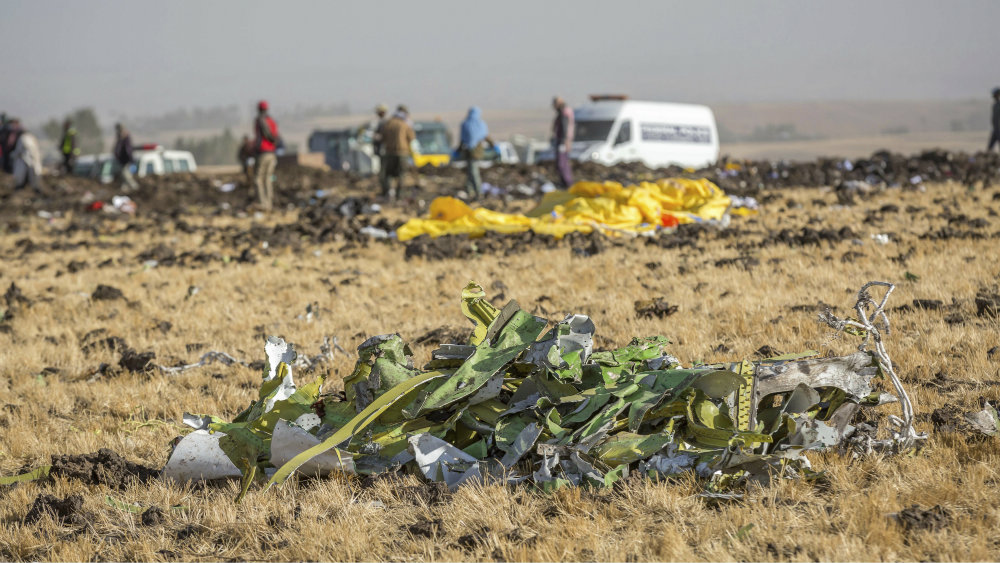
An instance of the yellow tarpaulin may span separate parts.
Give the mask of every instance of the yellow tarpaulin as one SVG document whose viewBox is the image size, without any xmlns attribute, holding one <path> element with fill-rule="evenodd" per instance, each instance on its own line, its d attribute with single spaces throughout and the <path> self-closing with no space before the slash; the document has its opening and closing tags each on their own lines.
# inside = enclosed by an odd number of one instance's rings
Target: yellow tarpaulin
<svg viewBox="0 0 1000 563">
<path fill-rule="evenodd" d="M 453 197 L 439 197 L 431 202 L 428 217 L 411 219 L 397 230 L 398 240 L 403 241 L 425 234 L 435 237 L 448 234 L 466 234 L 470 236 L 481 236 L 487 231 L 514 233 L 530 230 L 560 238 L 570 232 L 591 232 L 595 229 L 606 233 L 625 232 L 640 233 L 654 230 L 658 227 L 722 218 L 730 205 L 730 198 L 717 186 L 706 179 L 669 178 L 627 186 L 614 182 L 578 182 L 565 191 L 547 193 L 535 208 L 524 215 L 502 213 L 483 208 L 473 208 Z"/>
</svg>

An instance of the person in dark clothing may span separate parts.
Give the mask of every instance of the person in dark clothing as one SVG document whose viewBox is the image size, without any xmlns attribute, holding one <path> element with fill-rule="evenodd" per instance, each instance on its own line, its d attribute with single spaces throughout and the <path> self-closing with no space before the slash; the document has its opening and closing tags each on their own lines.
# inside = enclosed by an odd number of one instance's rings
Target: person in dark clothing
<svg viewBox="0 0 1000 563">
<path fill-rule="evenodd" d="M 991 122 L 992 130 L 987 150 L 988 152 L 992 150 L 995 144 L 1000 144 L 1000 87 L 993 89 L 992 93 L 994 101 L 992 108 Z"/>
<path fill-rule="evenodd" d="M 131 165 L 133 161 L 133 144 L 129 131 L 120 123 L 115 124 L 116 136 L 116 142 L 114 150 L 114 156 L 119 166 L 117 179 L 124 182 L 129 190 L 135 190 L 139 187 L 131 171 Z"/>
<path fill-rule="evenodd" d="M 12 173 L 13 162 L 11 155 L 17 140 L 15 125 L 16 120 L 4 114 L 0 118 L 0 170 L 8 174 Z"/>
<path fill-rule="evenodd" d="M 252 185 L 253 181 L 253 171 L 252 164 L 255 154 L 254 146 L 252 141 L 248 135 L 244 135 L 240 144 L 237 155 L 237 159 L 241 166 L 244 175 L 248 185 Z"/>
<path fill-rule="evenodd" d="M 381 195 L 389 200 L 395 200 L 402 190 L 408 161 L 412 156 L 412 145 L 415 139 L 415 133 L 409 122 L 409 112 L 405 105 L 399 105 L 396 112 L 381 128 L 381 136 L 384 155 L 383 160 L 384 172 L 381 177 L 382 189 Z"/>
<path fill-rule="evenodd" d="M 563 187 L 568 188 L 572 183 L 572 172 L 570 159 L 575 127 L 573 108 L 568 107 L 561 97 L 557 96 L 553 98 L 552 105 L 556 113 L 552 129 L 552 142 L 557 172 Z"/>
<path fill-rule="evenodd" d="M 63 134 L 60 146 L 60 152 L 63 158 L 62 169 L 67 174 L 71 174 L 73 170 L 76 159 L 80 152 L 76 144 L 76 138 L 77 132 L 72 126 L 71 120 L 66 119 L 63 126 Z"/>
</svg>

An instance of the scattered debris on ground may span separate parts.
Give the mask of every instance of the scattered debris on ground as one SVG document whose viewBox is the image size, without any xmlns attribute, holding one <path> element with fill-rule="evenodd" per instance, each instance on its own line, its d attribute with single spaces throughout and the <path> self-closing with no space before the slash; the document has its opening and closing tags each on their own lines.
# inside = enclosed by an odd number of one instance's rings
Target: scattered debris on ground
<svg viewBox="0 0 1000 563">
<path fill-rule="evenodd" d="M 268 364 L 258 399 L 231 422 L 207 415 L 184 415 L 184 422 L 196 429 L 178 442 L 163 470 L 163 478 L 180 481 L 242 478 L 241 497 L 255 480 L 280 484 L 293 474 L 324 475 L 334 471 L 374 475 L 405 469 L 452 488 L 471 481 L 531 482 L 544 490 L 584 484 L 606 487 L 632 474 L 665 477 L 693 471 L 715 491 L 750 482 L 766 482 L 773 477 L 812 476 L 807 451 L 843 447 L 859 452 L 896 452 L 913 450 L 926 437 L 913 431 L 913 410 L 881 340 L 889 328 L 884 308 L 894 286 L 880 282 L 867 283 L 858 294 L 857 320 L 837 318 L 827 311 L 820 319 L 836 329 L 864 337 L 858 352 L 839 357 L 821 357 L 815 352 L 687 367 L 669 353 L 669 341 L 663 336 L 636 338 L 624 349 L 594 351 L 595 324 L 585 315 L 570 315 L 542 336 L 548 321 L 525 312 L 514 300 L 498 310 L 490 303 L 481 287 L 471 282 L 462 292 L 462 310 L 475 326 L 465 344 L 441 344 L 423 370 L 413 368 L 411 348 L 396 334 L 373 336 L 359 346 L 356 368 L 344 381 L 344 395 L 320 395 L 326 374 L 299 388 L 291 375 L 296 356 L 291 344 L 270 336 L 265 347 Z M 890 437 L 879 439 L 874 432 L 854 432 L 853 417 L 859 410 L 899 401 L 903 416 L 888 416 Z M 895 396 L 875 388 L 875 378 L 888 379 Z M 881 286 L 885 294 L 876 302 L 868 292 Z"/>
</svg>

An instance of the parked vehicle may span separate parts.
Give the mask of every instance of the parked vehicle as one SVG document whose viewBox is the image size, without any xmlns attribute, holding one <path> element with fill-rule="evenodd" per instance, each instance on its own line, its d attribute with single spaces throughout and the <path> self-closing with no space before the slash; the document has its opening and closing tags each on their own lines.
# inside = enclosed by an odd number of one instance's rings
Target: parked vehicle
<svg viewBox="0 0 1000 563">
<path fill-rule="evenodd" d="M 608 165 L 624 162 L 639 161 L 652 168 L 674 165 L 697 168 L 713 164 L 719 158 L 719 140 L 713 112 L 709 107 L 700 105 L 627 100 L 624 96 L 591 96 L 591 103 L 574 109 L 575 132 L 571 155 L 574 160 L 599 162 Z M 552 152 L 551 148 L 538 156 L 538 160 L 553 160 Z"/>
<path fill-rule="evenodd" d="M 451 163 L 452 155 L 450 133 L 442 121 L 419 121 L 412 124 L 416 137 L 413 148 L 414 155 L 413 162 L 416 167 L 429 166 L 442 166 Z"/>
<path fill-rule="evenodd" d="M 514 164 L 521 162 L 515 147 L 511 142 L 501 141 L 496 141 L 492 147 L 486 147 L 484 151 L 483 158 L 479 160 L 480 167 L 488 167 L 495 163 Z M 457 167 L 464 167 L 466 163 L 459 153 L 457 148 L 452 153 L 451 165 Z"/>
<path fill-rule="evenodd" d="M 157 145 L 148 144 L 140 146 L 133 151 L 133 161 L 130 169 L 135 177 L 142 177 L 183 172 L 193 172 L 197 170 L 197 166 L 193 154 L 188 151 L 169 150 Z M 94 178 L 103 183 L 111 183 L 119 170 L 119 164 L 110 153 L 103 153 L 96 155 L 85 155 L 78 157 L 74 166 L 73 175 Z"/>
<path fill-rule="evenodd" d="M 355 171 L 361 174 L 371 174 L 378 173 L 380 169 L 379 158 L 375 155 L 370 136 L 359 140 L 356 127 L 336 130 L 314 130 L 308 140 L 309 152 L 323 152 L 325 163 L 333 170 Z"/>
</svg>

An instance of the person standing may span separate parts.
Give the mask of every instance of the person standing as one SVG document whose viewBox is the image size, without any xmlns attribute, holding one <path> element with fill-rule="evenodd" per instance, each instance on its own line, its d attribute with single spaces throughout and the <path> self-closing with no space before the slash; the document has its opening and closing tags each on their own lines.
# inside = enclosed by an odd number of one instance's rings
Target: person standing
<svg viewBox="0 0 1000 563">
<path fill-rule="evenodd" d="M 412 144 L 416 137 L 413 129 L 408 122 L 408 110 L 405 105 L 400 105 L 392 117 L 386 121 L 382 128 L 382 136 L 384 174 L 382 178 L 382 196 L 390 200 L 395 200 L 398 194 L 397 190 L 402 192 L 403 177 L 408 160 L 412 155 Z M 391 187 L 394 180 L 397 187 Z"/>
<path fill-rule="evenodd" d="M 246 182 L 249 187 L 253 182 L 252 163 L 254 159 L 254 146 L 252 141 L 247 134 L 243 136 L 239 146 L 237 154 L 237 160 L 240 165 Z"/>
<path fill-rule="evenodd" d="M 72 173 L 76 159 L 80 152 L 76 142 L 76 137 L 77 133 L 70 119 L 65 119 L 63 126 L 63 134 L 60 146 L 60 151 L 63 160 L 62 167 L 64 173 L 68 175 Z"/>
<path fill-rule="evenodd" d="M 988 145 L 987 152 L 992 151 L 994 144 L 1000 144 L 1000 87 L 993 89 L 992 93 L 994 101 L 992 108 L 991 122 L 992 128 L 991 136 Z"/>
<path fill-rule="evenodd" d="M 366 133 L 370 136 L 373 147 L 373 154 L 378 157 L 381 157 L 382 149 L 382 141 L 381 136 L 382 132 L 382 128 L 386 120 L 386 116 L 388 109 L 386 105 L 379 103 L 375 109 L 375 117 L 366 126 Z"/>
<path fill-rule="evenodd" d="M 470 198 L 482 199 L 482 185 L 478 162 L 484 157 L 484 143 L 493 146 L 493 142 L 489 137 L 488 126 L 482 118 L 480 108 L 473 106 L 468 111 L 467 117 L 462 123 L 460 129 L 459 156 L 466 161 L 466 190 Z"/>
<path fill-rule="evenodd" d="M 130 168 L 133 161 L 133 144 L 129 131 L 120 123 L 116 123 L 115 127 L 116 133 L 116 142 L 114 152 L 114 156 L 119 166 L 117 177 L 126 184 L 128 190 L 134 190 L 138 189 L 138 184 L 134 178 Z"/>
<path fill-rule="evenodd" d="M 37 192 L 39 188 L 39 181 L 42 171 L 42 159 L 37 140 L 29 131 L 22 129 L 18 120 L 13 120 L 13 131 L 15 138 L 11 152 L 11 162 L 15 192 L 29 185 Z"/>
<path fill-rule="evenodd" d="M 553 98 L 552 105 L 556 113 L 552 128 L 552 141 L 557 172 L 563 187 L 568 188 L 572 183 L 572 172 L 570 159 L 575 127 L 574 116 L 572 108 L 568 107 L 561 97 L 557 96 Z"/>
<path fill-rule="evenodd" d="M 11 156 L 16 140 L 13 129 L 15 118 L 9 118 L 5 112 L 0 117 L 0 171 L 7 173 L 12 173 L 12 160 Z"/>
<path fill-rule="evenodd" d="M 269 106 L 266 101 L 262 100 L 258 104 L 258 114 L 254 124 L 255 136 L 254 146 L 256 155 L 255 167 L 256 183 L 256 188 L 260 205 L 263 211 L 271 211 L 273 204 L 273 178 L 277 162 L 275 151 L 279 143 L 279 137 L 278 128 L 274 120 L 268 114 Z"/>
</svg>

